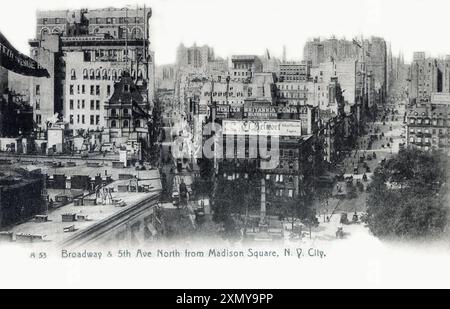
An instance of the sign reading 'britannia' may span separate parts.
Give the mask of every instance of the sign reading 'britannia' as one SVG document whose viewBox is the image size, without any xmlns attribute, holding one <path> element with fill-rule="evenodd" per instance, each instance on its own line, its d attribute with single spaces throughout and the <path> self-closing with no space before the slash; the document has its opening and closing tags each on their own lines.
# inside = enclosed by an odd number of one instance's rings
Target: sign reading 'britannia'
<svg viewBox="0 0 450 309">
<path fill-rule="evenodd" d="M 22 75 L 28 76 L 41 77 L 50 77 L 48 71 L 40 66 L 38 63 L 29 57 L 22 54 L 15 49 L 4 36 L 0 31 L 0 66 L 6 69 Z"/>
<path fill-rule="evenodd" d="M 298 137 L 302 136 L 302 130 L 301 121 L 265 121 L 241 120 L 243 121 L 235 120 L 224 120 L 222 124 L 222 133 L 225 135 L 253 135 L 276 136 L 287 136 Z"/>
</svg>

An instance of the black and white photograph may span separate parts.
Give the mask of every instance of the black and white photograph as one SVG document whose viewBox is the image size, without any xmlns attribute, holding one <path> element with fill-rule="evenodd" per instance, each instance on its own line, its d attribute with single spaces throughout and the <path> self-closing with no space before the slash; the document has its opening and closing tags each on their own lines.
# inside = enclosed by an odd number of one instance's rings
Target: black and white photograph
<svg viewBox="0 0 450 309">
<path fill-rule="evenodd" d="M 0 258 L 1 288 L 64 288 L 235 289 L 349 289 L 450 288 L 450 189 L 450 40 L 446 35 L 450 2 L 443 0 L 300 0 L 65 0 L 14 0 L 0 3 Z M 206 307 L 216 304 L 274 304 L 276 293 L 193 297 L 182 293 L 166 302 L 176 305 L 191 304 Z"/>
</svg>

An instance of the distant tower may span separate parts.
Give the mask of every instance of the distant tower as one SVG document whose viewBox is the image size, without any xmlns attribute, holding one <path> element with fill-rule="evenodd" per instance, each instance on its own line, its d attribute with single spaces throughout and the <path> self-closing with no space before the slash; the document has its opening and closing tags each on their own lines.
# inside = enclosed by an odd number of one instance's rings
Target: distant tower
<svg viewBox="0 0 450 309">
<path fill-rule="evenodd" d="M 285 63 L 287 59 L 286 56 L 286 47 L 284 44 L 283 49 L 282 62 Z"/>
</svg>

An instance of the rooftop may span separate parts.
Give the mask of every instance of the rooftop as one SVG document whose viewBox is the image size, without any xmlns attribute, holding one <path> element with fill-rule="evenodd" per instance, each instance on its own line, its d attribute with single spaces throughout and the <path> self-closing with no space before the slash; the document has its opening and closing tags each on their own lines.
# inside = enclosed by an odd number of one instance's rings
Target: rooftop
<svg viewBox="0 0 450 309">
<path fill-rule="evenodd" d="M 115 189 L 111 196 L 115 200 L 120 201 L 122 206 L 114 205 L 108 201 L 107 205 L 102 205 L 102 198 L 95 199 L 95 194 L 87 197 L 97 201 L 98 205 L 90 206 L 77 206 L 73 203 L 67 205 L 49 212 L 47 222 L 37 222 L 33 219 L 27 222 L 14 227 L 9 232 L 16 234 L 40 236 L 46 241 L 59 243 L 70 238 L 79 232 L 95 225 L 123 211 L 125 211 L 139 203 L 158 195 L 161 189 L 160 181 L 150 180 L 139 181 L 139 186 L 149 186 L 149 191 L 137 193 L 135 192 L 118 192 L 118 186 L 123 185 L 127 185 L 130 181 L 117 181 L 106 187 Z M 71 222 L 63 222 L 62 215 L 81 216 L 82 220 Z M 71 226 L 75 228 L 71 231 L 67 231 Z"/>
</svg>

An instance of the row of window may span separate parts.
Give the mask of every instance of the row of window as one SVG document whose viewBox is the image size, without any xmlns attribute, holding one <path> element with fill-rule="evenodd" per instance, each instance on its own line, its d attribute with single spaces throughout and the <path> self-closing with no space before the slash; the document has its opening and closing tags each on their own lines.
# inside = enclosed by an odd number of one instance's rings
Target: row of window
<svg viewBox="0 0 450 309">
<path fill-rule="evenodd" d="M 113 69 L 108 70 L 104 69 L 102 70 L 98 69 L 96 70 L 92 69 L 88 70 L 89 69 L 84 69 L 83 72 L 83 80 L 118 80 L 122 75 L 123 72 L 120 68 L 119 70 Z M 70 79 L 73 80 L 77 80 L 77 74 L 75 69 L 71 69 Z M 143 71 L 139 69 L 137 77 L 141 79 L 143 78 Z M 136 78 L 136 70 L 132 70 L 131 73 L 131 77 Z"/>
<path fill-rule="evenodd" d="M 416 143 L 421 144 L 421 143 L 437 145 L 439 144 L 440 145 L 450 144 L 450 140 L 446 142 L 446 139 L 441 139 L 435 138 L 429 139 L 431 138 L 417 138 L 411 137 L 409 140 L 410 143 Z"/>
<path fill-rule="evenodd" d="M 101 85 L 90 85 L 90 95 L 100 96 L 101 94 Z M 78 95 L 82 95 L 86 94 L 86 85 L 76 85 L 76 94 Z M 75 95 L 75 85 L 71 84 L 70 86 L 69 84 L 69 94 L 71 95 Z M 111 95 L 112 86 L 107 84 L 106 88 L 106 92 L 107 96 Z"/>
<path fill-rule="evenodd" d="M 100 110 L 100 100 L 90 100 L 90 110 Z M 83 110 L 86 108 L 85 100 L 77 100 L 77 109 L 80 110 L 80 109 Z M 69 100 L 69 110 L 74 110 L 75 108 L 74 104 L 74 100 L 70 99 L 72 100 Z"/>
<path fill-rule="evenodd" d="M 130 121 L 126 120 L 121 121 L 117 120 L 111 120 L 110 125 L 111 128 L 130 128 Z M 140 128 L 141 126 L 141 122 L 140 120 L 136 120 L 134 123 L 134 127 L 136 128 Z M 119 125 L 122 124 L 121 126 Z"/>
<path fill-rule="evenodd" d="M 100 115 L 91 115 L 90 118 L 90 125 L 99 125 L 100 123 Z M 78 115 L 80 114 L 76 115 L 77 123 L 78 124 L 86 124 L 86 119 L 85 115 Z M 69 122 L 72 126 L 74 123 L 74 115 L 69 115 Z"/>
<path fill-rule="evenodd" d="M 235 93 L 233 92 L 214 92 L 212 93 L 213 97 L 220 97 L 224 96 L 226 97 L 228 93 L 229 98 L 230 97 L 233 97 Z M 244 97 L 244 94 L 241 92 L 237 92 L 236 95 L 236 97 Z M 206 92 L 205 91 L 204 96 L 210 96 L 211 94 L 210 92 Z M 248 93 L 250 97 L 252 93 L 251 88 L 248 92 Z"/>
<path fill-rule="evenodd" d="M 426 125 L 441 126 L 446 126 L 447 124 L 447 120 L 441 119 L 432 119 L 426 118 L 424 119 L 420 118 L 414 119 L 416 118 L 410 118 L 409 121 L 410 124 Z"/>
<path fill-rule="evenodd" d="M 412 128 L 410 128 L 409 132 L 412 134 L 434 134 L 432 135 L 438 134 L 442 135 L 443 134 L 450 134 L 450 129 L 431 129 L 433 130 L 427 129 L 423 130 L 420 128 L 416 129 Z"/>
<path fill-rule="evenodd" d="M 297 87 L 293 87 L 295 86 L 291 84 L 291 85 L 278 84 L 277 86 L 278 90 L 301 90 L 306 91 L 308 90 L 306 86 L 304 84 L 302 88 L 301 85 L 297 85 Z M 295 88 L 297 89 L 294 89 Z"/>
</svg>

